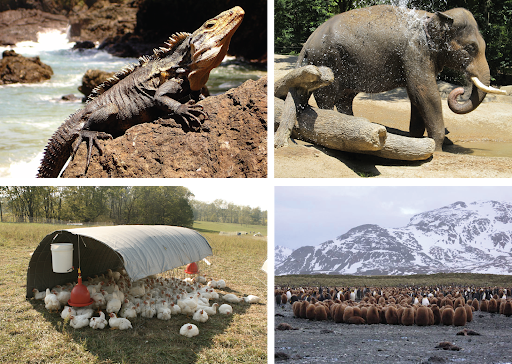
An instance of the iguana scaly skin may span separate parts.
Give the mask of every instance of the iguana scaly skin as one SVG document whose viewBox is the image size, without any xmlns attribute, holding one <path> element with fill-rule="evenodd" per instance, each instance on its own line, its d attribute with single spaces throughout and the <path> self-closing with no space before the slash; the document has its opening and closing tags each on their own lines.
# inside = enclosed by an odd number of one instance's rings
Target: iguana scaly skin
<svg viewBox="0 0 512 364">
<path fill-rule="evenodd" d="M 76 153 L 82 141 L 87 140 L 88 152 L 85 173 L 89 165 L 93 144 L 103 153 L 97 139 L 106 139 L 122 135 L 126 130 L 134 125 L 155 120 L 159 117 L 168 114 L 181 116 L 191 129 L 196 129 L 207 116 L 200 105 L 194 104 L 200 99 L 200 91 L 208 79 L 210 71 L 221 63 L 228 49 L 231 38 L 243 19 L 244 13 L 243 9 L 237 6 L 207 21 L 193 33 L 178 33 L 171 36 L 165 46 L 154 50 L 154 55 L 141 57 L 138 64 L 129 66 L 93 90 L 84 108 L 71 115 L 58 129 L 49 141 L 39 168 L 38 177 L 58 177 L 67 160 Z"/>
</svg>

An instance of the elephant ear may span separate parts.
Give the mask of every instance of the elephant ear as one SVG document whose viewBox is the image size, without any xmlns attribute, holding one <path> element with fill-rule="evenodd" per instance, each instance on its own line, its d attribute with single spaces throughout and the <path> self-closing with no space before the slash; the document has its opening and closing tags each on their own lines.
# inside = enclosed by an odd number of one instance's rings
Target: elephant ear
<svg viewBox="0 0 512 364">
<path fill-rule="evenodd" d="M 455 20 L 450 16 L 444 13 L 440 12 L 436 12 L 433 16 L 427 19 L 426 24 L 426 28 L 427 38 L 431 46 L 435 46 L 435 48 L 443 48 L 446 44 L 447 40 L 447 36 Z"/>
</svg>

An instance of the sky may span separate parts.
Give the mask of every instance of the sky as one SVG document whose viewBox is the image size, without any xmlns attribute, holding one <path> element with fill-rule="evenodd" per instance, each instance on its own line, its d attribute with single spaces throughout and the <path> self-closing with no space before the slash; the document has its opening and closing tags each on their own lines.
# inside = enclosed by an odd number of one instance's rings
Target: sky
<svg viewBox="0 0 512 364">
<path fill-rule="evenodd" d="M 477 201 L 486 201 L 493 200 L 512 203 L 512 187 L 502 186 L 413 186 L 376 186 L 354 187 L 349 186 L 331 187 L 324 187 L 276 186 L 275 191 L 275 246 L 279 245 L 294 249 L 307 245 L 318 245 L 328 240 L 332 240 L 345 233 L 352 228 L 365 224 L 375 224 L 387 228 L 397 228 L 406 226 L 412 216 L 418 213 L 428 211 L 446 206 L 458 201 L 469 203 Z"/>
<path fill-rule="evenodd" d="M 260 207 L 262 211 L 269 210 L 273 204 L 272 197 L 272 187 L 267 187 L 267 183 L 261 183 L 261 180 L 255 179 L 251 180 L 229 179 L 210 179 L 206 184 L 204 180 L 196 181 L 192 181 L 188 180 L 179 185 L 186 187 L 195 195 L 194 199 L 200 201 L 209 203 L 219 199 L 242 206 L 249 206 L 252 208 Z"/>
</svg>

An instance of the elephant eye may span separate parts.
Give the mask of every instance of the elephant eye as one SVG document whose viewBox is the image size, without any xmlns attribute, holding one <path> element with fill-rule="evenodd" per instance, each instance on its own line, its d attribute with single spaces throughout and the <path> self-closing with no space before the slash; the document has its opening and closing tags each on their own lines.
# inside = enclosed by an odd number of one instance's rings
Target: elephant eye
<svg viewBox="0 0 512 364">
<path fill-rule="evenodd" d="M 477 53 L 477 48 L 476 44 L 473 44 L 473 43 L 466 46 L 465 47 L 466 52 L 472 55 L 476 53 Z"/>
</svg>

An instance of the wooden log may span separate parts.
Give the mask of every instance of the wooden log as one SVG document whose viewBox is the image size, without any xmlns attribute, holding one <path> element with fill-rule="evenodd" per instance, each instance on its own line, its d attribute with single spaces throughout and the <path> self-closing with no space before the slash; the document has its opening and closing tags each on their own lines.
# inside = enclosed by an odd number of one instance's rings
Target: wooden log
<svg viewBox="0 0 512 364">
<path fill-rule="evenodd" d="M 421 138 L 417 138 L 402 136 L 390 133 L 387 133 L 386 142 L 383 149 L 376 151 L 361 151 L 361 153 L 374 155 L 379 157 L 391 159 L 412 161 L 425 160 L 431 157 L 435 150 L 435 141 L 432 139 L 427 137 Z"/>
<path fill-rule="evenodd" d="M 282 78 L 275 83 L 275 95 L 283 99 L 286 97 L 285 103 L 279 126 L 274 135 L 274 148 L 286 146 L 291 132 L 296 121 L 297 114 L 307 105 L 310 95 L 314 90 L 332 83 L 334 79 L 333 73 L 329 67 L 318 67 L 311 65 L 292 70 Z"/>
<path fill-rule="evenodd" d="M 311 93 L 318 88 L 326 86 L 330 84 L 334 81 L 334 76 L 332 71 L 330 68 L 322 66 L 318 67 L 313 65 L 310 65 L 294 69 L 278 80 L 274 84 L 274 96 L 282 99 L 286 98 L 290 88 L 299 88 L 308 91 L 310 96 Z M 309 100 L 305 100 L 304 105 Z"/>
<path fill-rule="evenodd" d="M 286 146 L 290 137 L 292 129 L 297 122 L 297 116 L 298 110 L 300 103 L 300 93 L 294 88 L 290 88 L 280 114 L 280 121 L 279 126 L 275 132 L 274 137 L 274 148 L 278 148 Z"/>
<path fill-rule="evenodd" d="M 292 136 L 301 139 L 315 143 L 329 148 L 351 152 L 370 151 L 376 151 L 383 148 L 386 140 L 386 129 L 384 126 L 372 123 L 366 119 L 361 117 L 355 117 L 339 113 L 333 110 L 326 110 L 315 108 L 308 106 L 303 111 L 298 114 Z M 281 111 L 286 113 L 286 108 L 282 107 L 287 103 L 275 97 L 275 120 L 278 124 L 284 119 L 281 115 Z"/>
<path fill-rule="evenodd" d="M 435 143 L 433 139 L 427 138 L 413 138 L 387 133 L 385 126 L 369 122 L 368 119 L 342 114 L 332 110 L 324 110 L 313 107 L 309 107 L 297 115 L 297 120 L 292 131 L 292 137 L 301 139 L 333 149 L 351 152 L 369 154 L 390 159 L 414 161 L 427 159 L 434 153 Z M 284 103 L 280 98 L 274 98 L 275 122 L 275 129 L 278 127 Z"/>
</svg>

